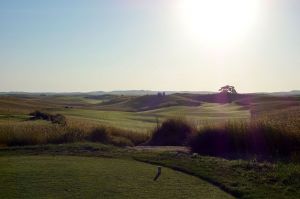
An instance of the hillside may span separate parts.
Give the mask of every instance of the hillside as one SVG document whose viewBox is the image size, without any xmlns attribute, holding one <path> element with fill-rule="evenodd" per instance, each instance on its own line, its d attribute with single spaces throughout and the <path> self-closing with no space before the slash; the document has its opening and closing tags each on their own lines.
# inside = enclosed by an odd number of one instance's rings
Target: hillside
<svg viewBox="0 0 300 199">
<path fill-rule="evenodd" d="M 136 112 L 149 110 L 153 110 L 166 107 L 177 106 L 199 106 L 203 103 L 217 103 L 222 104 L 231 103 L 235 103 L 241 106 L 245 109 L 250 109 L 252 114 L 256 113 L 281 109 L 286 109 L 290 107 L 300 107 L 300 96 L 274 96 L 263 94 L 240 94 L 236 95 L 224 94 L 199 94 L 177 93 L 175 94 L 162 96 L 154 95 L 135 96 L 117 95 L 95 95 L 91 96 L 83 95 L 68 96 L 56 95 L 51 96 L 37 95 L 18 95 L 0 96 L 0 113 L 6 113 L 8 112 L 13 113 L 20 112 L 25 113 L 39 109 L 47 110 L 56 109 L 64 109 L 71 108 L 95 110 L 123 111 Z"/>
<path fill-rule="evenodd" d="M 135 97 L 119 98 L 114 98 L 102 104 L 99 104 L 98 108 L 108 110 L 112 110 L 133 111 L 143 111 L 156 109 L 165 107 L 176 106 L 197 106 L 202 105 L 200 101 L 187 98 L 175 94 L 173 95 L 160 96 L 156 95 L 148 95 Z"/>
</svg>

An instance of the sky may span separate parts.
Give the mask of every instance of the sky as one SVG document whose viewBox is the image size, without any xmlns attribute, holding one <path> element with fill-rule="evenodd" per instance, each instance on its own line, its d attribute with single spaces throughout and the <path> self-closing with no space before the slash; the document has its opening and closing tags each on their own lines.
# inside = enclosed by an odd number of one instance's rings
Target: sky
<svg viewBox="0 0 300 199">
<path fill-rule="evenodd" d="M 300 90 L 300 0 L 131 0 L 25 0 L 0 0 L 0 91 L 55 92 L 130 90 L 136 89 L 155 90 L 202 91 L 217 91 L 220 87 L 228 84 L 235 86 L 238 92 L 264 92 Z"/>
</svg>

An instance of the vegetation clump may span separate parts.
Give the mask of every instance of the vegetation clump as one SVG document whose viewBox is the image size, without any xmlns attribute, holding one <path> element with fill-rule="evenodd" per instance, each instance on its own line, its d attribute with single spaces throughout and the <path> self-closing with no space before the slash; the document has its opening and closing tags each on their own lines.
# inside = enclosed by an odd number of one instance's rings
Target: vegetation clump
<svg viewBox="0 0 300 199">
<path fill-rule="evenodd" d="M 182 119 L 168 119 L 155 129 L 151 138 L 147 144 L 151 145 L 162 146 L 181 146 L 186 144 L 188 140 L 192 135 L 195 131 L 195 128 L 189 123 L 186 120 Z"/>
<path fill-rule="evenodd" d="M 102 127 L 98 127 L 98 128 L 93 129 L 89 136 L 86 138 L 89 140 L 95 142 L 108 143 L 109 139 L 110 141 L 110 136 L 108 131 L 107 128 Z"/>
<path fill-rule="evenodd" d="M 32 120 L 40 120 L 38 119 L 42 120 L 51 121 L 53 123 L 64 125 L 66 125 L 66 120 L 65 116 L 64 116 L 60 114 L 56 114 L 54 115 L 52 114 L 39 111 L 35 111 L 29 114 L 30 115 Z"/>
</svg>

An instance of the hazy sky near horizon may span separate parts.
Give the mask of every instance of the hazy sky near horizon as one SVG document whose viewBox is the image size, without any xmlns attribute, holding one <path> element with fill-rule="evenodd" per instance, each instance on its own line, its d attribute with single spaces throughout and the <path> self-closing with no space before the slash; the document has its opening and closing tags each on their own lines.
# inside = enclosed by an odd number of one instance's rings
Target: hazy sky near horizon
<svg viewBox="0 0 300 199">
<path fill-rule="evenodd" d="M 276 91 L 286 91 L 300 88 L 300 0 L 136 0 L 25 0 L 0 0 L 0 91 L 56 91 L 83 91 L 141 89 L 164 90 L 206 90 L 215 91 L 220 87 L 227 84 L 236 86 L 237 90 L 243 92 Z"/>
</svg>

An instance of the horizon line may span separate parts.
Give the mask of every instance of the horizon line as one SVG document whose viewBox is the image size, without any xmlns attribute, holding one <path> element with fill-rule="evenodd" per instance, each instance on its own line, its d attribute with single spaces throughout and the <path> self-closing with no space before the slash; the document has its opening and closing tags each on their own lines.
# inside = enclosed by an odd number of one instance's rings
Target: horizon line
<svg viewBox="0 0 300 199">
<path fill-rule="evenodd" d="M 101 92 L 105 93 L 118 92 L 132 92 L 136 91 L 145 92 L 191 92 L 189 93 L 198 92 L 219 93 L 219 91 L 203 90 L 164 90 L 138 89 L 122 89 L 118 90 L 99 90 L 81 91 L 23 91 L 0 91 L 0 93 L 31 93 L 35 94 L 52 93 L 59 93 L 57 94 L 64 93 L 88 93 Z M 300 89 L 291 89 L 293 90 L 277 91 L 251 91 L 237 92 L 240 93 L 274 93 L 291 92 L 295 92 L 299 91 L 300 93 Z"/>
</svg>

